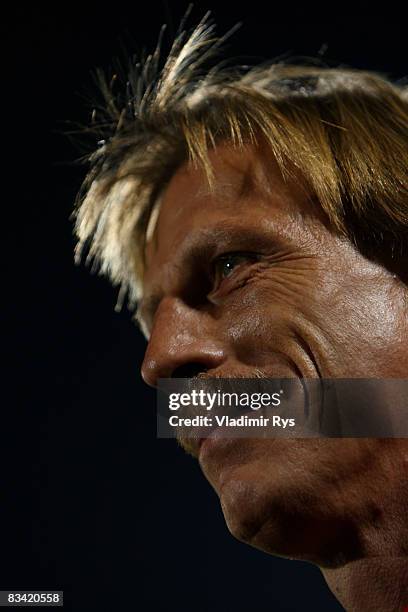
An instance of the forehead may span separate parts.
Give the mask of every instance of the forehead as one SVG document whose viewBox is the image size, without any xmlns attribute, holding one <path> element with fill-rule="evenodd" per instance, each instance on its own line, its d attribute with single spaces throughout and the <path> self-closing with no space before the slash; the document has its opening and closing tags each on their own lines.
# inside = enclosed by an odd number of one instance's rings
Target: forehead
<svg viewBox="0 0 408 612">
<path fill-rule="evenodd" d="M 317 215 L 310 203 L 310 197 L 300 178 L 288 178 L 284 179 L 276 161 L 262 149 L 253 145 L 247 145 L 238 149 L 228 145 L 222 145 L 208 153 L 214 179 L 213 185 L 210 187 L 203 167 L 195 167 L 191 162 L 183 165 L 172 178 L 161 198 L 160 207 L 146 250 L 146 282 L 150 279 L 154 272 L 176 256 L 187 242 L 191 243 L 195 239 L 204 239 L 205 234 L 224 228 L 227 232 L 230 224 L 243 229 L 260 221 L 265 225 L 269 222 L 275 226 L 276 230 L 293 223 L 295 219 L 307 215 Z"/>
</svg>

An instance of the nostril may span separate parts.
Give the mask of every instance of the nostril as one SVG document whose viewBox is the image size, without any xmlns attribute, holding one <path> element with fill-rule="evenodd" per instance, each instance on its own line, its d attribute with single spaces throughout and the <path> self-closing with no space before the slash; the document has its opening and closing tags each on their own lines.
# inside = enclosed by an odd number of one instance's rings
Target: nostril
<svg viewBox="0 0 408 612">
<path fill-rule="evenodd" d="M 203 364 L 197 363 L 189 363 L 178 367 L 173 371 L 171 377 L 174 378 L 192 378 L 198 375 L 207 371 L 208 369 Z"/>
</svg>

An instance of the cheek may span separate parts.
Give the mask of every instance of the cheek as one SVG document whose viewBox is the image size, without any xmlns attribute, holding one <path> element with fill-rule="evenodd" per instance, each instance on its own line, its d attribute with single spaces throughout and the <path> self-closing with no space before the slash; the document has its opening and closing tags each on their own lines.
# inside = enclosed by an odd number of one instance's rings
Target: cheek
<svg viewBox="0 0 408 612">
<path fill-rule="evenodd" d="M 344 270 L 328 274 L 326 270 L 302 270 L 275 266 L 250 279 L 245 286 L 232 293 L 226 306 L 223 326 L 229 340 L 233 343 L 237 356 L 241 360 L 261 367 L 263 360 L 267 361 L 269 354 L 278 352 L 288 356 L 300 366 L 301 371 L 311 373 L 310 361 L 315 362 L 321 376 L 332 377 L 364 376 L 368 377 L 406 375 L 408 365 L 406 351 L 402 342 L 403 334 L 398 313 L 401 309 L 390 299 L 390 288 L 387 281 L 359 276 L 355 278 Z"/>
<path fill-rule="evenodd" d="M 408 367 L 406 350 L 401 339 L 407 334 L 402 331 L 398 305 L 390 298 L 390 287 L 387 281 L 364 279 L 353 279 L 345 285 L 337 284 L 337 291 L 323 293 L 321 301 L 309 316 L 312 327 L 313 346 L 319 358 L 324 364 L 324 376 L 329 377 L 406 377 Z"/>
<path fill-rule="evenodd" d="M 226 311 L 234 314 L 235 321 L 239 324 L 244 324 L 252 323 L 257 326 L 262 322 L 267 324 L 280 317 L 286 312 L 293 310 L 298 310 L 305 304 L 305 300 L 309 302 L 313 301 L 312 291 L 313 287 L 308 279 L 295 274 L 282 268 L 275 267 L 254 275 L 246 281 L 245 285 L 232 292 L 226 303 Z"/>
<path fill-rule="evenodd" d="M 287 270 L 276 267 L 254 277 L 244 286 L 231 294 L 225 306 L 222 318 L 222 322 L 227 341 L 231 342 L 239 360 L 251 364 L 261 366 L 274 352 L 290 357 L 294 351 L 294 331 L 298 320 L 310 320 L 312 313 L 316 314 L 318 307 L 318 301 L 315 296 L 313 283 L 305 276 L 292 270 Z"/>
</svg>

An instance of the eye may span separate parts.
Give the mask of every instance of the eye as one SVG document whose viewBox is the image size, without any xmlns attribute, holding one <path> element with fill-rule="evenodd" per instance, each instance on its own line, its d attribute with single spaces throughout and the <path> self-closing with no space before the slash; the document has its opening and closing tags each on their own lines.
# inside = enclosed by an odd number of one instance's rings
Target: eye
<svg viewBox="0 0 408 612">
<path fill-rule="evenodd" d="M 218 257 L 213 263 L 213 272 L 214 284 L 216 287 L 225 279 L 231 276 L 235 270 L 244 264 L 255 261 L 258 257 L 252 253 L 231 253 Z"/>
</svg>

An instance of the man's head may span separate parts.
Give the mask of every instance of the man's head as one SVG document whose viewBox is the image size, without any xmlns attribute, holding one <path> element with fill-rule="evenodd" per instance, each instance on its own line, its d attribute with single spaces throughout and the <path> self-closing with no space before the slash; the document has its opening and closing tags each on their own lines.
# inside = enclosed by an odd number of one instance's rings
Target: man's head
<svg viewBox="0 0 408 612">
<path fill-rule="evenodd" d="M 320 209 L 296 181 L 283 180 L 277 167 L 263 151 L 250 146 L 238 151 L 221 145 L 209 155 L 214 173 L 214 188 L 209 191 L 204 172 L 187 164 L 179 169 L 164 192 L 154 232 L 147 245 L 144 293 L 139 312 L 149 339 L 142 370 L 145 381 L 154 386 L 158 377 L 205 375 L 227 378 L 256 376 L 260 370 L 268 378 L 292 378 L 406 377 L 408 370 L 406 339 L 408 331 L 407 288 L 386 268 L 365 258 L 348 240 L 333 233 Z M 387 522 L 390 508 L 408 501 L 401 491 L 401 477 L 408 446 L 385 440 L 227 439 L 207 440 L 199 449 L 189 445 L 219 496 L 228 525 L 236 537 L 274 553 L 312 560 L 322 565 L 337 564 L 375 550 L 379 542 L 371 542 L 372 519 Z M 390 534 L 395 527 L 392 522 L 384 526 Z"/>
<path fill-rule="evenodd" d="M 142 369 L 144 380 L 154 386 L 159 377 L 186 376 L 251 377 L 255 376 L 321 378 L 408 378 L 408 291 L 405 283 L 408 225 L 406 170 L 408 161 L 408 104 L 404 91 L 376 74 L 351 71 L 276 65 L 242 74 L 237 72 L 200 74 L 197 49 L 202 52 L 208 32 L 202 25 L 182 50 L 176 48 L 159 80 L 140 100 L 131 99 L 122 110 L 110 105 L 119 120 L 117 133 L 95 154 L 76 222 L 81 245 L 90 240 L 90 254 L 101 259 L 103 269 L 139 302 L 138 316 L 149 342 Z M 272 553 L 310 560 L 328 568 L 351 560 L 382 553 L 399 556 L 408 546 L 404 512 L 407 506 L 408 448 L 404 440 L 353 439 L 225 440 L 202 444 L 198 457 L 205 474 L 218 493 L 229 528 L 239 538 Z M 396 544 L 393 532 L 402 536 Z"/>
</svg>

